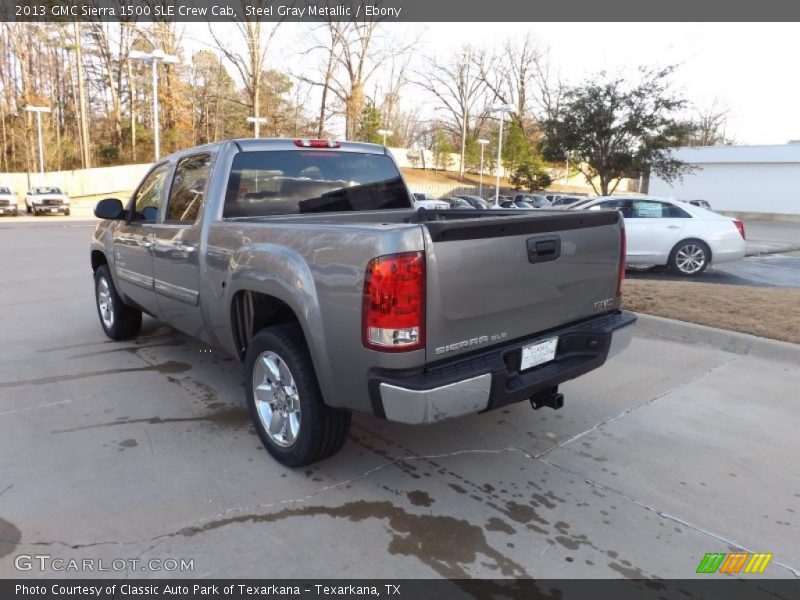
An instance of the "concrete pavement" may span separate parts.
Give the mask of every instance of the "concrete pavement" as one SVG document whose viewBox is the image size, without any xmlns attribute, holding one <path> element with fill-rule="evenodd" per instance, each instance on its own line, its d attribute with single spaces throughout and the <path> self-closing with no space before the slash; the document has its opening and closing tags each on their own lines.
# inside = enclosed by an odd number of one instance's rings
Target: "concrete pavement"
<svg viewBox="0 0 800 600">
<path fill-rule="evenodd" d="M 88 261 L 89 225 L 54 221 L 33 224 L 1 222 L 0 353 L 0 577 L 82 576 L 86 573 L 17 571 L 15 556 L 45 553 L 60 558 L 193 560 L 193 572 L 141 570 L 142 562 L 101 576 L 302 577 L 692 577 L 704 553 L 745 550 L 775 553 L 763 577 L 800 577 L 800 472 L 795 459 L 800 449 L 800 416 L 795 405 L 800 373 L 792 363 L 722 351 L 709 346 L 638 336 L 630 349 L 601 369 L 563 386 L 567 402 L 561 411 L 534 411 L 526 404 L 423 428 L 390 424 L 365 415 L 355 416 L 351 436 L 340 455 L 304 470 L 286 470 L 265 454 L 244 410 L 240 364 L 148 318 L 140 338 L 122 343 L 106 340 L 96 319 Z"/>
</svg>

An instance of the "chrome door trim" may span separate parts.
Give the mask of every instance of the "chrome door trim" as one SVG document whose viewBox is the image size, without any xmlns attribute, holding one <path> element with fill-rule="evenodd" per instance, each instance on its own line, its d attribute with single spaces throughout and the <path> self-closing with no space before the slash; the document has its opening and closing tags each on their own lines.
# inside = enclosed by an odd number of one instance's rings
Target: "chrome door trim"
<svg viewBox="0 0 800 600">
<path fill-rule="evenodd" d="M 169 298 L 194 306 L 198 306 L 199 296 L 199 292 L 158 279 L 154 279 L 154 285 L 155 291 Z"/>
<path fill-rule="evenodd" d="M 154 279 L 146 275 L 127 269 L 118 267 L 116 270 L 119 277 L 124 280 L 132 284 L 148 289 L 153 289 L 154 285 Z"/>
</svg>

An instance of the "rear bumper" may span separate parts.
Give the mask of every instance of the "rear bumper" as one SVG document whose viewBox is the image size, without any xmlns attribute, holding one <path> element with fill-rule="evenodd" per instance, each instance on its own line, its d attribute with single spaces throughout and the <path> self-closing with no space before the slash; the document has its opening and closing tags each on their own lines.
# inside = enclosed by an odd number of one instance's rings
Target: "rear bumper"
<svg viewBox="0 0 800 600">
<path fill-rule="evenodd" d="M 616 355 L 628 346 L 633 336 L 636 317 L 631 312 L 617 311 L 525 339 L 513 342 L 482 352 L 434 365 L 423 370 L 405 371 L 373 370 L 369 377 L 370 396 L 375 414 L 390 421 L 414 424 L 427 424 L 459 416 L 493 409 L 527 399 L 540 392 L 546 391 L 601 366 L 608 358 Z M 519 371 L 521 348 L 528 344 L 554 337 L 559 338 L 555 360 L 524 372 Z"/>
<path fill-rule="evenodd" d="M 743 259 L 746 253 L 746 249 L 747 245 L 746 240 L 741 237 L 737 231 L 721 239 L 711 240 L 709 245 L 711 250 L 711 264 L 715 264 L 739 261 Z"/>
</svg>

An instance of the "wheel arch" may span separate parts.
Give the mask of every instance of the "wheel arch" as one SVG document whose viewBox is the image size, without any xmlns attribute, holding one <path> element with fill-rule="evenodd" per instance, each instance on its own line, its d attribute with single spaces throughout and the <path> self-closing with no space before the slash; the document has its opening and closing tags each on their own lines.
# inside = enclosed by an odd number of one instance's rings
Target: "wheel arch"
<svg viewBox="0 0 800 600">
<path fill-rule="evenodd" d="M 95 249 L 91 250 L 91 267 L 93 272 L 96 272 L 99 267 L 103 265 L 107 265 L 108 263 L 107 257 L 103 251 Z"/>
<path fill-rule="evenodd" d="M 669 253 L 668 258 L 671 259 L 677 251 L 680 246 L 686 243 L 691 242 L 695 242 L 703 245 L 706 249 L 708 253 L 708 264 L 710 265 L 713 260 L 713 251 L 710 244 L 701 238 L 689 236 L 689 237 L 684 238 L 675 243 Z"/>
</svg>

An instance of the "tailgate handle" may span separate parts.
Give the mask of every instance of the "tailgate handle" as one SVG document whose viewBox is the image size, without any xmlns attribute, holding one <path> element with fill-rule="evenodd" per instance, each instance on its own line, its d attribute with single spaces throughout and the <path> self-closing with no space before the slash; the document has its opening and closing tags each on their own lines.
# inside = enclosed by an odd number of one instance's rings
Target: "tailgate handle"
<svg viewBox="0 0 800 600">
<path fill-rule="evenodd" d="M 531 263 L 537 263 L 557 260 L 560 255 L 561 245 L 561 240 L 559 236 L 546 236 L 542 237 L 529 238 L 527 242 L 528 258 Z"/>
</svg>

